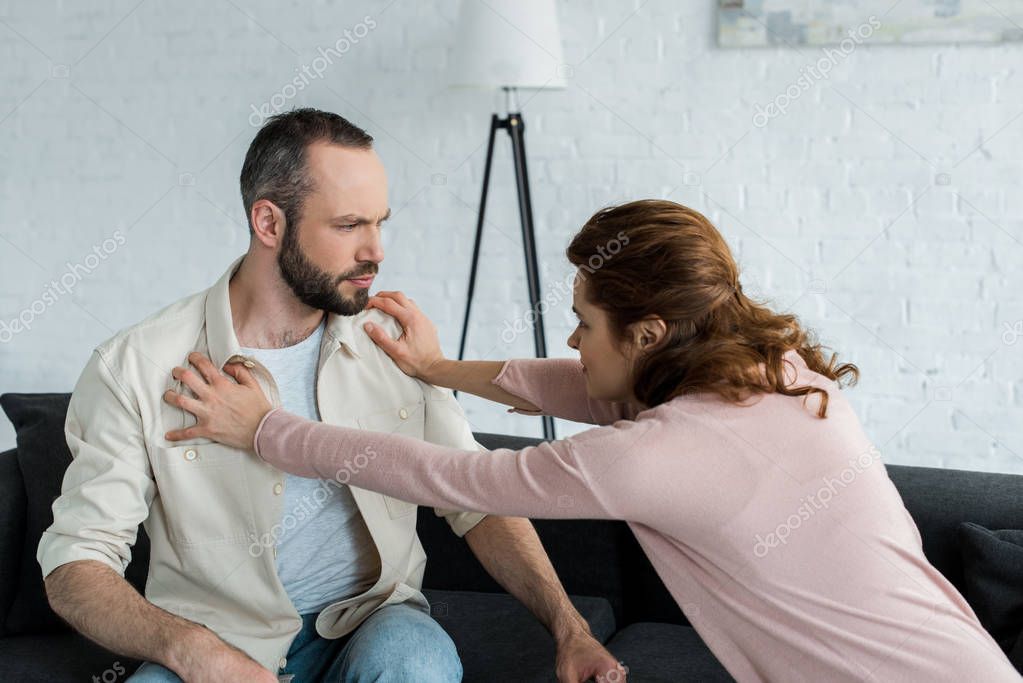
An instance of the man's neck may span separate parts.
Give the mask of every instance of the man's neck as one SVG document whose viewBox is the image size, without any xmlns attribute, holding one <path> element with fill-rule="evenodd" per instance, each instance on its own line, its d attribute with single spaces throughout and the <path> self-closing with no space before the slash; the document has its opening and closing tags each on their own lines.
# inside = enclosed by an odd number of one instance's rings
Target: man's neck
<svg viewBox="0 0 1023 683">
<path fill-rule="evenodd" d="M 307 306 L 297 299 L 272 262 L 262 263 L 260 257 L 249 252 L 229 282 L 229 299 L 234 330 L 240 346 L 250 348 L 284 348 L 299 343 L 313 333 L 323 320 L 324 312 Z"/>
</svg>

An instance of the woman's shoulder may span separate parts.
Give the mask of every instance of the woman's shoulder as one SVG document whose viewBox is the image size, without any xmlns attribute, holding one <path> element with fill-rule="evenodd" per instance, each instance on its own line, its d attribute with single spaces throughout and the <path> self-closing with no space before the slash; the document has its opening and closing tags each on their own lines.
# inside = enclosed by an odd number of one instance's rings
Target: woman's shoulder
<svg viewBox="0 0 1023 683">
<path fill-rule="evenodd" d="M 783 354 L 784 369 L 787 386 L 800 386 L 811 385 L 829 389 L 840 389 L 839 383 L 832 379 L 810 368 L 805 360 L 796 349 L 791 349 Z"/>
</svg>

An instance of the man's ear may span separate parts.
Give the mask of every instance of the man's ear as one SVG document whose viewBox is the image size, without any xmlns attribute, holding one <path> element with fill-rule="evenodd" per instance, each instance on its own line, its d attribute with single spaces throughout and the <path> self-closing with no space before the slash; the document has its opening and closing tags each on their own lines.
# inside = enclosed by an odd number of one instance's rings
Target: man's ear
<svg viewBox="0 0 1023 683">
<path fill-rule="evenodd" d="M 255 237 L 267 247 L 274 248 L 278 246 L 283 238 L 284 231 L 287 227 L 283 212 L 276 204 L 266 199 L 260 199 L 253 203 L 250 214 L 250 221 Z"/>
</svg>

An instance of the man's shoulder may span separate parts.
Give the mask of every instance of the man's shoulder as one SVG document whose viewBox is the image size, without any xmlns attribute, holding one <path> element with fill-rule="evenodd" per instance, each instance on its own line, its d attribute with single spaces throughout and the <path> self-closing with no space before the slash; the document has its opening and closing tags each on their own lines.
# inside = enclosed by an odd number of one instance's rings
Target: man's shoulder
<svg viewBox="0 0 1023 683">
<path fill-rule="evenodd" d="M 359 340 L 359 351 L 380 358 L 382 367 L 391 372 L 395 378 L 408 383 L 417 385 L 426 400 L 454 400 L 451 390 L 435 386 L 419 379 L 408 376 L 397 366 L 384 350 L 377 346 L 363 329 L 363 325 L 369 322 L 379 326 L 393 339 L 397 339 L 403 334 L 403 329 L 398 321 L 392 316 L 378 309 L 366 309 L 353 317 L 355 333 L 363 335 Z"/>
<path fill-rule="evenodd" d="M 132 366 L 141 369 L 147 367 L 169 373 L 174 364 L 179 364 L 182 349 L 192 348 L 204 324 L 205 318 L 205 305 L 208 289 L 187 296 L 168 305 L 136 323 L 122 329 L 98 345 L 95 350 L 111 368 L 121 374 Z"/>
<path fill-rule="evenodd" d="M 376 308 L 370 308 L 362 311 L 355 316 L 355 328 L 361 331 L 366 323 L 372 323 L 384 329 L 392 339 L 396 339 L 401 336 L 403 329 L 397 320 L 392 316 Z M 369 343 L 369 345 L 379 349 L 367 336 L 366 339 Z"/>
</svg>

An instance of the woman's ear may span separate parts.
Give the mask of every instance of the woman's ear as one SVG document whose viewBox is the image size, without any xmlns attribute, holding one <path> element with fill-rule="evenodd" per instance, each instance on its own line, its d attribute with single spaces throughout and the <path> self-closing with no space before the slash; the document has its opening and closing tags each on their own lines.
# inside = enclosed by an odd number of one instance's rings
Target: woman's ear
<svg viewBox="0 0 1023 683">
<path fill-rule="evenodd" d="M 655 347 L 664 339 L 667 334 L 667 327 L 665 322 L 659 317 L 650 317 L 634 323 L 630 324 L 630 340 L 633 347 L 641 353 L 647 352 Z"/>
</svg>

